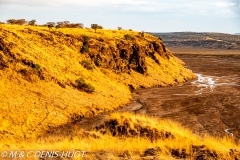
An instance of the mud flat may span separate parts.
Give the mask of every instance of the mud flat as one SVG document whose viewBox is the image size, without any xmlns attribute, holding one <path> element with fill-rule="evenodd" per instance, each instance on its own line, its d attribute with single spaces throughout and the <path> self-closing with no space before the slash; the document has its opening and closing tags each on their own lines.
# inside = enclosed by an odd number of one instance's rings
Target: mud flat
<svg viewBox="0 0 240 160">
<path fill-rule="evenodd" d="M 181 54 L 181 55 L 184 54 L 192 54 L 190 55 L 194 54 L 207 55 L 240 55 L 240 50 L 232 50 L 228 49 L 230 50 L 224 49 L 211 49 L 195 48 L 191 47 L 185 48 L 187 47 L 183 48 L 168 47 L 172 53 L 176 55 Z"/>
<path fill-rule="evenodd" d="M 191 52 L 189 51 L 181 53 L 181 48 L 175 55 L 181 59 L 186 63 L 186 67 L 190 69 L 197 74 L 198 79 L 176 86 L 162 88 L 142 89 L 138 90 L 133 93 L 133 101 L 131 105 L 135 104 L 135 113 L 144 114 L 173 120 L 179 122 L 186 127 L 191 128 L 194 133 L 203 134 L 209 134 L 215 136 L 224 136 L 229 135 L 239 139 L 240 137 L 240 63 L 240 51 L 233 51 L 231 55 L 230 52 L 223 53 L 226 51 L 210 50 L 208 55 L 206 50 L 196 50 L 191 54 L 185 54 Z M 125 111 L 129 109 L 126 107 Z"/>
</svg>

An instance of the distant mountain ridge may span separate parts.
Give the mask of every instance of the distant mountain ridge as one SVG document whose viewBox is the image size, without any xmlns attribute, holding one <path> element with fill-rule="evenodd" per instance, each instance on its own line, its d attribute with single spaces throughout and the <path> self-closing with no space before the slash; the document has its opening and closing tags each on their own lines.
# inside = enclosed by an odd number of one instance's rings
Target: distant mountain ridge
<svg viewBox="0 0 240 160">
<path fill-rule="evenodd" d="M 186 48 L 191 48 L 189 47 L 196 48 L 200 48 L 219 49 L 233 49 L 237 50 L 240 49 L 240 35 L 236 35 L 240 33 L 232 34 L 221 33 L 205 32 L 200 33 L 198 32 L 167 32 L 165 33 L 149 33 L 151 34 L 158 37 L 162 38 L 167 47 L 172 47 L 179 48 L 177 47 Z"/>
</svg>

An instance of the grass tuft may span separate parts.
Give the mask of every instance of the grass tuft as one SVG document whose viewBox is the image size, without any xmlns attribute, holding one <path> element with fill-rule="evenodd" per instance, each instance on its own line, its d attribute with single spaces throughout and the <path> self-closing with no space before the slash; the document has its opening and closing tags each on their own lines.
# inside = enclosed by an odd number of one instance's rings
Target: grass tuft
<svg viewBox="0 0 240 160">
<path fill-rule="evenodd" d="M 82 78 L 80 78 L 75 81 L 77 83 L 77 87 L 79 90 L 83 90 L 87 92 L 91 93 L 95 91 L 95 89 L 91 84 L 84 82 L 86 81 Z"/>
<path fill-rule="evenodd" d="M 80 63 L 83 67 L 89 70 L 93 70 L 94 68 L 94 67 L 90 61 L 88 60 L 82 60 Z"/>
</svg>

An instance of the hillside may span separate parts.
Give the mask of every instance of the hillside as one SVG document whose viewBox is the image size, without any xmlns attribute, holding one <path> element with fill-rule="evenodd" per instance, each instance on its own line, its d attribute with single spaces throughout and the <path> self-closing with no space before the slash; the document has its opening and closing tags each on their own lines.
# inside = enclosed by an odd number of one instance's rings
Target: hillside
<svg viewBox="0 0 240 160">
<path fill-rule="evenodd" d="M 121 31 L 99 30 L 95 33 L 90 29 L 71 29 L 63 28 L 56 31 L 50 31 L 45 27 L 16 26 L 12 25 L 1 25 L 0 32 L 0 81 L 1 125 L 1 137 L 9 139 L 20 140 L 25 137 L 29 138 L 38 136 L 54 127 L 89 116 L 95 115 L 101 112 L 111 111 L 130 102 L 131 98 L 131 90 L 139 87 L 144 88 L 155 86 L 169 86 L 184 82 L 195 77 L 191 71 L 183 67 L 178 59 L 174 57 L 159 39 L 150 35 L 141 38 L 137 32 Z"/>
<path fill-rule="evenodd" d="M 129 31 L 105 30 L 97 30 L 97 34 L 91 29 L 73 29 L 61 28 L 56 31 L 50 31 L 45 27 L 16 26 L 12 25 L 0 25 L 0 109 L 1 113 L 0 120 L 0 150 L 22 150 L 27 151 L 31 150 L 56 151 L 88 151 L 82 159 L 91 160 L 100 159 L 105 160 L 106 158 L 115 159 L 166 159 L 185 158 L 198 159 L 226 159 L 239 158 L 240 146 L 230 137 L 220 138 L 196 135 L 176 122 L 129 113 L 124 113 L 119 110 L 131 101 L 131 91 L 138 88 L 147 88 L 157 86 L 170 86 L 185 82 L 196 77 L 192 72 L 183 66 L 184 62 L 173 56 L 160 39 L 148 34 L 142 35 L 137 32 Z M 44 159 L 38 156 L 37 159 Z M 66 157 L 60 159 L 70 159 Z"/>
<path fill-rule="evenodd" d="M 240 50 L 240 36 L 238 35 L 227 34 L 221 33 L 211 33 L 205 32 L 207 33 L 187 32 L 174 32 L 170 33 L 150 33 L 158 37 L 161 37 L 166 45 L 166 46 L 170 47 L 179 48 L 199 48 L 218 49 Z"/>
</svg>

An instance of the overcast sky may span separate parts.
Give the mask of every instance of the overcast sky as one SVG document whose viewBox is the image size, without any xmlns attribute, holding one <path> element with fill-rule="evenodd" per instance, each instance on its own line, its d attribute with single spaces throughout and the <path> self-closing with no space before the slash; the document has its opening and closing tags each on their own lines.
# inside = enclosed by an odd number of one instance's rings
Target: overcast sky
<svg viewBox="0 0 240 160">
<path fill-rule="evenodd" d="M 139 31 L 156 32 L 174 32 L 185 31 L 208 32 L 240 33 L 240 0 L 0 0 L 0 21 L 5 21 L 12 18 L 17 19 L 25 18 L 27 20 L 36 19 L 38 24 L 44 24 L 50 21 L 58 22 L 67 20 L 73 23 L 82 23 L 88 28 L 93 22 L 103 26 L 104 28 L 115 29 L 119 26 L 125 29 L 131 29 Z"/>
</svg>

